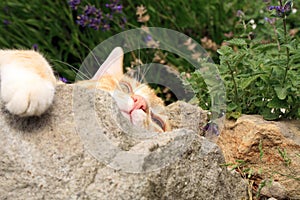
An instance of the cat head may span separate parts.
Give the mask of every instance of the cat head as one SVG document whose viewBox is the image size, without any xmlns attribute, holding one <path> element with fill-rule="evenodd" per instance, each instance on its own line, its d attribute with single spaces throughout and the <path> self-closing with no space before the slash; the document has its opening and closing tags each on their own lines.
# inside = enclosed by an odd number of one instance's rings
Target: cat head
<svg viewBox="0 0 300 200">
<path fill-rule="evenodd" d="M 134 125 L 145 129 L 150 131 L 161 132 L 170 131 L 171 129 L 169 123 L 168 118 L 165 112 L 165 106 L 163 100 L 157 96 L 153 90 L 146 84 L 138 82 L 137 80 L 126 75 L 123 71 L 123 62 L 124 54 L 122 48 L 116 47 L 101 66 L 92 79 L 92 80 L 97 81 L 97 88 L 109 92 L 116 102 L 120 110 L 124 117 L 128 119 Z"/>
</svg>

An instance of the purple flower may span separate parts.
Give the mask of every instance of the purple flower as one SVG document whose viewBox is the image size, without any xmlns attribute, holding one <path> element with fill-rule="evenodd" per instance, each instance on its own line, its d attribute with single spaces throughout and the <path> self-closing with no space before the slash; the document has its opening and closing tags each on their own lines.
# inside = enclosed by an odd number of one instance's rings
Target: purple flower
<svg viewBox="0 0 300 200">
<path fill-rule="evenodd" d="M 72 10 L 77 10 L 78 6 L 81 2 L 80 0 L 71 0 L 68 2 L 70 7 L 71 7 Z"/>
<path fill-rule="evenodd" d="M 153 40 L 153 39 L 151 35 L 147 35 L 145 38 L 145 42 L 149 42 Z"/>
<path fill-rule="evenodd" d="M 108 13 L 105 15 L 107 19 L 112 20 L 113 20 L 113 14 L 109 13 Z"/>
<path fill-rule="evenodd" d="M 86 7 L 85 5 L 84 14 L 89 16 L 90 15 L 95 15 L 96 14 L 98 10 L 97 11 L 96 7 L 87 5 Z"/>
<path fill-rule="evenodd" d="M 88 26 L 91 28 L 95 29 L 93 30 L 98 30 L 101 23 L 101 19 L 97 18 L 92 18 L 91 20 L 90 18 L 90 22 Z"/>
<path fill-rule="evenodd" d="M 38 44 L 33 44 L 32 48 L 33 48 L 34 51 L 37 51 L 38 49 Z"/>
<path fill-rule="evenodd" d="M 275 24 L 276 18 L 271 18 L 265 17 L 264 20 L 268 23 L 272 25 Z"/>
<path fill-rule="evenodd" d="M 292 1 L 290 1 L 286 2 L 286 4 L 284 6 L 284 10 L 286 13 L 286 15 L 288 15 L 292 12 L 292 8 L 293 4 Z"/>
<path fill-rule="evenodd" d="M 102 29 L 103 31 L 107 31 L 110 30 L 111 27 L 110 24 L 106 23 L 104 25 L 103 23 Z"/>
<path fill-rule="evenodd" d="M 245 15 L 243 11 L 239 10 L 238 10 L 236 14 L 237 17 L 243 17 Z"/>
<path fill-rule="evenodd" d="M 220 134 L 218 127 L 218 126 L 217 124 L 210 121 L 210 123 L 209 121 L 203 129 L 205 132 L 212 132 L 214 135 L 219 136 Z"/>
<path fill-rule="evenodd" d="M 69 82 L 68 81 L 65 77 L 59 77 L 59 80 L 65 83 Z"/>
<path fill-rule="evenodd" d="M 284 13 L 285 11 L 283 7 L 279 6 L 269 6 L 269 10 L 276 10 L 276 11 Z"/>
<path fill-rule="evenodd" d="M 269 6 L 268 8 L 270 11 L 274 10 L 276 11 L 276 15 L 279 17 L 282 17 L 287 16 L 291 13 L 293 4 L 292 1 L 288 1 L 284 6 Z"/>
<path fill-rule="evenodd" d="M 118 20 L 119 26 L 124 27 L 126 23 L 126 18 L 117 19 L 116 15 L 121 14 L 122 12 L 123 7 L 119 0 L 110 0 L 109 3 L 105 4 L 105 8 L 109 8 L 110 12 L 104 14 L 101 8 L 97 8 L 93 5 L 87 5 L 83 8 L 82 13 L 77 18 L 76 22 L 79 26 L 83 27 L 87 27 L 91 28 L 95 30 L 99 30 L 100 29 L 104 31 L 110 30 L 112 21 L 114 20 Z M 79 5 L 80 1 L 69 1 L 69 5 L 73 8 L 75 4 Z"/>
<path fill-rule="evenodd" d="M 83 15 L 78 16 L 76 22 L 78 24 L 82 27 L 84 27 L 89 24 L 89 20 L 90 21 L 88 16 L 81 14 Z"/>
<path fill-rule="evenodd" d="M 115 12 L 120 13 L 122 12 L 123 6 L 121 5 L 119 0 L 111 0 L 110 3 L 111 4 L 105 4 L 105 7 L 110 8 L 113 13 Z"/>
<path fill-rule="evenodd" d="M 11 24 L 11 22 L 9 20 L 5 19 L 3 20 L 3 24 L 7 26 Z"/>
</svg>

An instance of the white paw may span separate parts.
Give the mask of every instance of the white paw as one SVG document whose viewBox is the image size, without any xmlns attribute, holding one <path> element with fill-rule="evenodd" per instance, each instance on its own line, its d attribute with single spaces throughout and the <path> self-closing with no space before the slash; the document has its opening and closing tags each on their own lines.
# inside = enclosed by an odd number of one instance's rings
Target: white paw
<svg viewBox="0 0 300 200">
<path fill-rule="evenodd" d="M 1 97 L 5 104 L 6 109 L 13 114 L 21 116 L 38 116 L 44 113 L 51 104 L 53 100 L 55 89 L 54 83 L 41 77 L 37 74 L 27 69 L 11 66 L 10 67 L 6 66 L 5 68 L 1 70 Z"/>
</svg>

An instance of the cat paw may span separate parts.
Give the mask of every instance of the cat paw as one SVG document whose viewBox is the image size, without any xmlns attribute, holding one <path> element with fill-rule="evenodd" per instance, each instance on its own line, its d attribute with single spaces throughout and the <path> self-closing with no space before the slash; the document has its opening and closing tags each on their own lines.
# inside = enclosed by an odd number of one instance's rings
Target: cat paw
<svg viewBox="0 0 300 200">
<path fill-rule="evenodd" d="M 55 89 L 55 84 L 51 81 L 43 78 L 39 75 L 31 71 L 23 69 L 18 68 L 17 70 L 12 67 L 5 71 L 6 70 L 1 71 L 1 96 L 7 110 L 11 113 L 22 117 L 29 116 L 38 116 L 44 113 L 49 107 L 52 103 L 54 95 Z"/>
</svg>

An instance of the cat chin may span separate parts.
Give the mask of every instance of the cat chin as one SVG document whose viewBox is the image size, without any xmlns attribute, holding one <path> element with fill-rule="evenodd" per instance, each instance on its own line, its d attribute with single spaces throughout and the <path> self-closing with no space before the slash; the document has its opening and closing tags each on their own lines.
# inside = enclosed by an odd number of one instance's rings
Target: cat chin
<svg viewBox="0 0 300 200">
<path fill-rule="evenodd" d="M 131 119 L 131 122 L 133 125 L 141 127 L 146 128 L 144 124 L 145 124 L 145 120 L 147 119 L 147 115 L 146 114 L 143 110 L 139 109 L 132 111 L 130 115 Z"/>
<path fill-rule="evenodd" d="M 131 117 L 129 113 L 125 111 L 121 111 L 122 115 L 128 120 L 131 122 Z"/>
<path fill-rule="evenodd" d="M 133 124 L 133 125 L 138 126 L 145 128 L 146 127 L 142 127 L 144 126 L 144 121 L 145 121 L 147 117 L 146 113 L 142 110 L 140 109 L 136 109 L 138 110 L 135 110 L 130 113 L 126 111 L 123 111 L 121 110 L 122 115 Z"/>
</svg>

